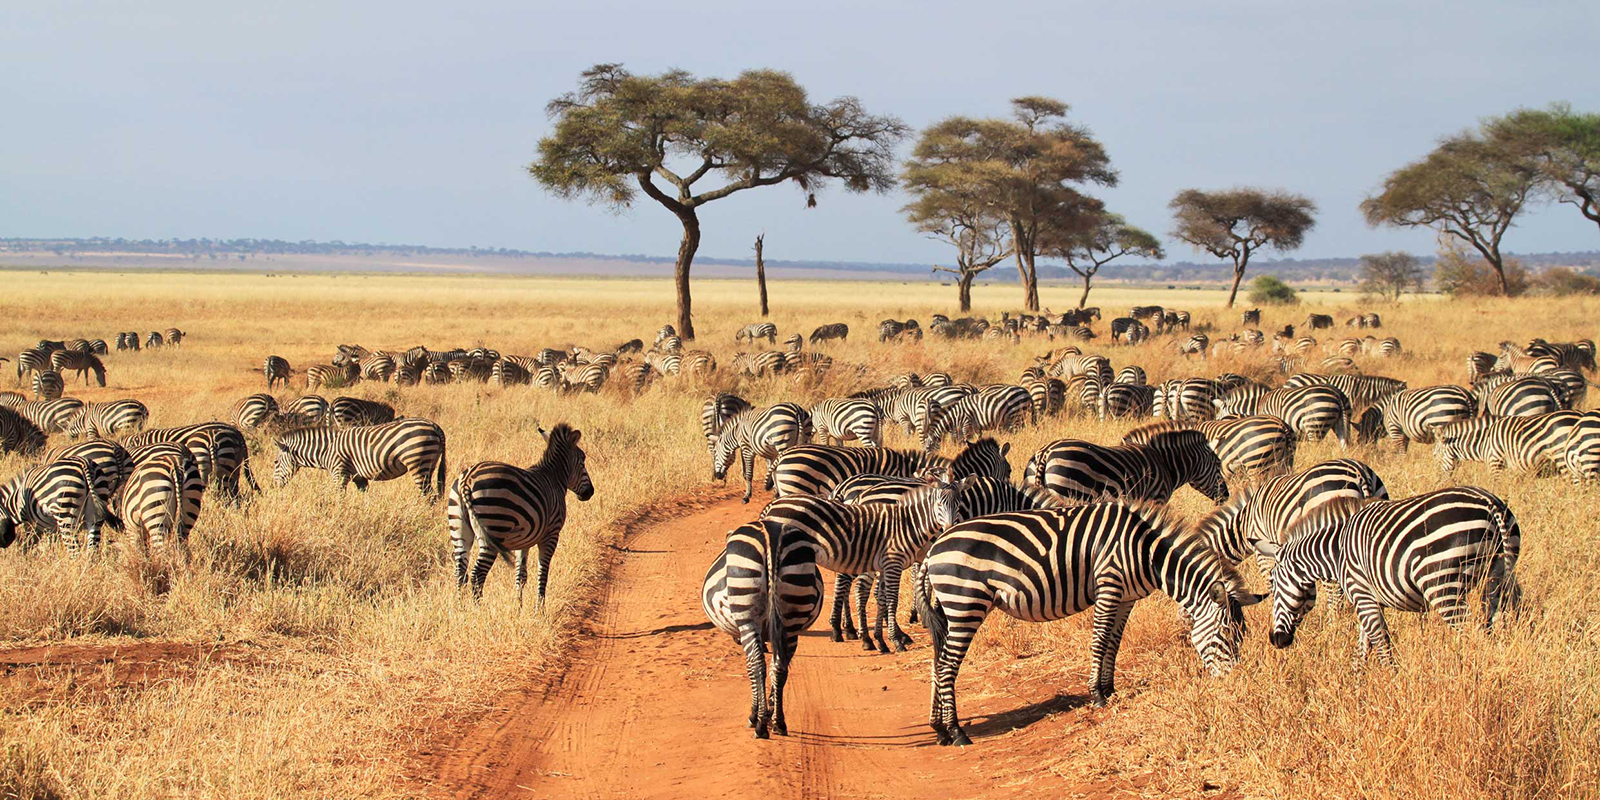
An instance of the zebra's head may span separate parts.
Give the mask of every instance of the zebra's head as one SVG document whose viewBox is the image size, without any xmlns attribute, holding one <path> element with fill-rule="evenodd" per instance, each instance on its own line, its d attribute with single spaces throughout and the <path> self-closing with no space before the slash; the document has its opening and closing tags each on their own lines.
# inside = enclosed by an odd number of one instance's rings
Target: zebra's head
<svg viewBox="0 0 1600 800">
<path fill-rule="evenodd" d="M 713 457 L 713 478 L 719 481 L 725 481 L 728 470 L 739 447 L 735 433 L 731 428 L 724 428 L 719 435 L 709 438 Z"/>
<path fill-rule="evenodd" d="M 1317 583 L 1307 575 L 1302 566 L 1304 544 L 1297 540 L 1281 546 L 1267 540 L 1258 539 L 1251 542 L 1260 557 L 1276 560 L 1271 569 L 1271 587 L 1273 599 L 1273 627 L 1270 638 L 1273 645 L 1280 649 L 1292 646 L 1299 624 L 1315 605 L 1317 597 Z"/>
<path fill-rule="evenodd" d="M 974 475 L 991 477 L 1001 480 L 1009 480 L 1011 467 L 1006 459 L 1009 449 L 1009 443 L 1002 445 L 992 438 L 986 437 L 974 442 L 969 443 L 951 464 L 952 476 L 959 477 Z"/>
<path fill-rule="evenodd" d="M 549 432 L 539 429 L 547 441 L 546 462 L 552 457 L 565 457 L 565 464 L 567 480 L 566 486 L 582 503 L 592 498 L 594 489 L 586 464 L 586 454 L 578 445 L 582 432 L 564 423 L 559 423 Z"/>
<path fill-rule="evenodd" d="M 1453 472 L 1460 460 L 1458 439 L 1454 436 L 1447 434 L 1444 430 L 1440 430 L 1436 435 L 1434 450 L 1435 459 L 1441 471 L 1447 473 Z"/>
<path fill-rule="evenodd" d="M 1203 596 L 1190 603 L 1188 609 L 1192 622 L 1190 633 L 1191 643 L 1207 670 L 1219 677 L 1228 674 L 1239 660 L 1240 646 L 1246 631 L 1243 607 L 1260 602 L 1264 597 L 1236 590 L 1237 576 L 1224 568 L 1203 590 Z"/>
<path fill-rule="evenodd" d="M 17 532 L 17 524 L 6 509 L 9 505 L 9 490 L 5 487 L 0 487 L 0 548 L 7 548 L 15 541 Z"/>
<path fill-rule="evenodd" d="M 961 494 L 978 478 L 971 476 L 952 481 L 949 469 L 942 468 L 928 471 L 925 475 L 927 485 L 914 490 L 902 500 L 902 504 L 920 506 L 928 511 L 928 521 L 935 536 L 962 521 L 960 502 Z"/>
<path fill-rule="evenodd" d="M 281 437 L 275 440 L 277 451 L 273 473 L 276 484 L 281 487 L 287 484 L 301 466 L 305 466 L 295 454 L 295 449 L 287 439 Z"/>
</svg>

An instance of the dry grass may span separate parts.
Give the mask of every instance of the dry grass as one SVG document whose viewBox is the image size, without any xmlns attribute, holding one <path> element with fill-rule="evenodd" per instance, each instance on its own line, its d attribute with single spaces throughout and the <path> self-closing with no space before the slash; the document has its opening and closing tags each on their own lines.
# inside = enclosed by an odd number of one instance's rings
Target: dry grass
<svg viewBox="0 0 1600 800">
<path fill-rule="evenodd" d="M 169 640 L 249 643 L 260 656 L 245 663 L 200 664 L 193 672 L 118 691 L 86 691 L 68 681 L 43 700 L 0 697 L 0 797 L 226 796 L 404 796 L 406 759 L 493 699 L 496 683 L 556 665 L 601 577 L 617 519 L 710 478 L 695 419 L 707 387 L 668 383 L 627 400 L 615 392 L 561 399 L 537 390 L 465 386 L 352 389 L 438 421 L 448 433 L 451 470 L 483 458 L 529 463 L 543 447 L 532 426 L 565 420 L 582 429 L 598 494 L 590 504 L 572 504 L 544 615 L 517 610 L 507 569 L 497 566 L 482 606 L 463 601 L 455 588 L 440 505 L 426 505 L 406 479 L 340 495 L 323 474 L 308 471 L 240 508 L 208 506 L 195 533 L 195 569 L 185 574 L 157 574 L 130 552 L 79 560 L 53 548 L 0 552 L 0 640 L 9 643 Z M 1351 670 L 1353 627 L 1348 613 L 1315 612 L 1292 651 L 1265 645 L 1266 610 L 1256 610 L 1242 668 L 1225 680 L 1204 679 L 1165 599 L 1142 604 L 1129 625 L 1118 701 L 1092 738 L 1063 744 L 1056 772 L 1190 791 L 1204 778 L 1256 796 L 1571 797 L 1600 795 L 1600 597 L 1588 577 L 1600 572 L 1600 539 L 1586 515 L 1593 492 L 1466 467 L 1459 478 L 1500 492 L 1522 519 L 1528 614 L 1504 634 L 1455 636 L 1435 620 L 1391 615 L 1400 667 Z M 220 417 L 237 397 L 261 390 L 260 359 L 275 352 L 299 367 L 327 359 L 339 341 L 377 347 L 490 345 L 510 354 L 578 343 L 601 347 L 652 333 L 672 316 L 667 282 L 480 278 L 199 276 L 174 274 L 107 276 L 8 273 L 0 307 L 0 353 L 38 340 L 180 326 L 192 335 L 182 348 L 108 357 L 110 388 L 68 391 L 91 400 L 132 395 L 148 402 L 157 426 Z M 821 399 L 903 371 L 948 370 L 969 381 L 1009 380 L 1048 344 L 877 345 L 875 321 L 949 310 L 953 288 L 917 284 L 778 283 L 772 287 L 781 335 L 837 320 L 852 325 L 852 340 L 828 349 L 843 363 L 866 365 L 866 379 L 839 373 L 819 388 L 721 379 L 756 401 Z M 1399 336 L 1412 355 L 1371 369 L 1422 384 L 1461 380 L 1462 355 L 1529 334 L 1526 317 L 1549 339 L 1592 336 L 1593 301 L 1530 301 L 1513 305 L 1418 303 L 1384 309 L 1388 334 Z M 1086 685 L 1088 615 L 1043 627 L 993 620 L 973 658 L 980 665 L 1037 653 L 1014 672 L 1049 675 L 1072 694 Z M 701 342 L 727 361 L 734 330 L 755 317 L 748 283 L 700 281 L 696 299 Z M 1218 292 L 1122 292 L 1096 293 L 1105 308 L 1167 302 L 1229 331 L 1236 327 Z M 1425 447 L 1406 456 L 1361 450 L 1398 496 L 1445 485 Z M 1128 351 L 1108 347 L 1117 366 L 1138 362 L 1154 377 L 1261 370 L 1259 364 L 1187 363 L 1159 343 Z M 1113 440 L 1128 426 L 1059 418 L 1010 438 L 1016 470 L 1034 448 L 1061 435 Z M 995 318 L 1016 299 L 1015 288 L 979 288 L 979 312 Z M 1332 442 L 1303 447 L 1300 464 L 1339 454 Z M 1045 305 L 1071 307 L 1075 289 L 1046 288 Z M 1300 320 L 1305 307 L 1267 314 L 1269 325 Z M 1193 517 L 1204 503 L 1185 490 L 1178 507 Z M 270 462 L 256 450 L 255 475 L 270 484 Z M 23 466 L 17 457 L 0 457 L 0 478 Z"/>
</svg>

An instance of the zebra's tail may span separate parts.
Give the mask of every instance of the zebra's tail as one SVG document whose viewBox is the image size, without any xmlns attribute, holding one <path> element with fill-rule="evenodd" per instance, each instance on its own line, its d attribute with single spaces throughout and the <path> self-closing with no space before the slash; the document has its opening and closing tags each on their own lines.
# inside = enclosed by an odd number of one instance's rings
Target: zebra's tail
<svg viewBox="0 0 1600 800">
<path fill-rule="evenodd" d="M 768 638 L 772 655 L 775 663 L 785 661 L 790 656 L 782 609 L 781 584 L 782 542 L 790 526 L 770 521 L 763 525 L 766 540 L 764 570 L 766 574 L 766 603 Z"/>
<path fill-rule="evenodd" d="M 441 449 L 436 466 L 435 488 L 437 497 L 443 499 L 445 491 L 445 486 L 447 471 L 446 446 L 444 441 L 441 441 Z"/>
<path fill-rule="evenodd" d="M 1499 546 L 1490 563 L 1487 582 L 1482 595 L 1486 624 L 1492 628 L 1507 612 L 1515 614 L 1520 607 L 1522 591 L 1515 575 L 1515 568 L 1520 555 L 1520 527 L 1511 510 L 1501 503 L 1494 503 L 1493 519 L 1499 535 Z"/>
<path fill-rule="evenodd" d="M 941 607 L 934 600 L 928 571 L 925 564 L 919 571 L 922 584 L 919 591 L 914 592 L 916 608 L 921 619 L 929 631 L 933 644 L 933 656 L 936 662 L 943 653 L 948 634 L 948 620 Z"/>
</svg>

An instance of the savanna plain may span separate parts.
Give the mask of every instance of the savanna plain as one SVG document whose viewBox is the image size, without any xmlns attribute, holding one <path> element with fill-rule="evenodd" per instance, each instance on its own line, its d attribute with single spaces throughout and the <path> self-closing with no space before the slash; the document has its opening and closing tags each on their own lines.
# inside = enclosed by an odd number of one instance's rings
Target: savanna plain
<svg viewBox="0 0 1600 800">
<path fill-rule="evenodd" d="M 447 796 L 430 755 L 448 750 L 511 689 L 546 684 L 573 666 L 633 528 L 677 513 L 686 503 L 731 496 L 714 481 L 698 420 L 703 399 L 725 389 L 761 404 L 848 395 L 907 372 L 947 371 L 967 382 L 1011 381 L 1058 341 L 878 343 L 877 320 L 955 313 L 954 288 L 931 284 L 773 282 L 771 318 L 782 337 L 836 321 L 850 325 L 850 339 L 816 346 L 836 359 L 832 373 L 812 383 L 734 375 L 735 330 L 758 319 L 751 281 L 695 282 L 696 342 L 726 365 L 708 380 L 668 377 L 636 395 L 614 380 L 596 394 L 560 395 L 531 386 L 358 384 L 344 391 L 437 421 L 447 433 L 450 474 L 479 459 L 533 464 L 544 447 L 536 428 L 566 421 L 581 430 L 596 497 L 570 506 L 544 609 L 518 604 L 509 570 L 497 565 L 480 604 L 457 589 L 442 503 L 427 503 L 405 479 L 341 493 L 326 473 L 305 470 L 283 487 L 273 484 L 270 437 L 253 434 L 251 468 L 264 489 L 236 506 L 208 502 L 194 531 L 188 568 L 159 567 L 119 540 L 95 558 L 69 553 L 58 545 L 0 551 L 0 798 Z M 1425 445 L 1404 454 L 1362 443 L 1343 453 L 1332 439 L 1300 445 L 1297 466 L 1347 454 L 1370 463 L 1398 498 L 1457 483 L 1482 485 L 1505 498 L 1522 525 L 1522 612 L 1505 629 L 1454 633 L 1435 617 L 1389 613 L 1398 664 L 1351 666 L 1357 637 L 1350 610 L 1318 607 L 1290 650 L 1270 646 L 1268 606 L 1252 607 L 1241 663 L 1225 678 L 1208 677 L 1182 635 L 1175 606 L 1160 594 L 1137 605 L 1122 645 L 1117 695 L 1106 709 L 1065 702 L 963 750 L 934 748 L 926 725 L 927 633 L 904 655 L 862 656 L 854 645 L 806 637 L 799 655 L 840 648 L 883 665 L 883 682 L 917 690 L 892 725 L 920 728 L 920 757 L 952 762 L 1011 753 L 1002 784 L 975 782 L 969 795 L 1494 798 L 1600 797 L 1600 547 L 1595 488 L 1466 465 L 1444 476 Z M 150 407 L 152 428 L 224 418 L 235 399 L 264 390 L 262 358 L 277 353 L 299 369 L 329 360 L 340 342 L 385 349 L 487 346 L 511 355 L 579 345 L 605 350 L 675 319 L 667 280 L 0 272 L 0 355 L 11 356 L 41 339 L 108 338 L 122 330 L 184 329 L 182 347 L 109 354 L 105 389 L 70 381 L 66 394 L 92 400 L 137 397 Z M 1600 302 L 1582 299 L 1374 302 L 1331 292 L 1264 311 L 1263 330 L 1299 322 L 1310 312 L 1379 311 L 1405 356 L 1357 359 L 1362 370 L 1422 385 L 1464 382 L 1466 354 L 1507 340 L 1596 338 Z M 1086 692 L 1090 613 L 1035 626 L 995 614 L 984 627 L 961 679 L 962 698 L 1005 707 L 1011 695 Z M 1134 347 L 1112 345 L 1103 322 L 1087 351 L 1146 368 L 1152 380 L 1232 371 L 1267 380 L 1276 373 L 1265 349 L 1243 358 L 1185 359 L 1164 336 Z M 1187 309 L 1219 339 L 1241 327 L 1221 292 L 1100 289 L 1089 300 L 1113 317 L 1138 304 Z M 712 725 L 683 735 L 762 748 L 748 739 L 742 653 L 720 634 L 694 634 L 731 687 Z M 1136 423 L 1062 414 L 999 439 L 1009 443 L 1014 479 L 1037 447 L 1067 435 L 1111 444 Z M 973 313 L 995 320 L 1020 299 L 1015 286 L 978 286 Z M 879 758 L 889 773 L 874 794 L 916 793 L 917 773 L 893 773 L 905 749 Z M 1041 286 L 1044 307 L 1073 308 L 1079 288 Z M 1172 505 L 1193 520 L 1212 504 L 1183 488 Z M 699 680 L 667 663 L 650 681 Z M 5 454 L 0 478 L 32 462 Z M 1325 345 L 1351 333 L 1341 327 L 1314 333 Z M 293 399 L 306 385 L 299 374 L 278 399 Z M 801 660 L 795 670 L 829 669 L 829 662 Z M 915 447 L 894 427 L 888 446 Z M 668 590 L 695 598 L 697 580 Z M 699 570 L 715 552 L 693 553 Z"/>
</svg>

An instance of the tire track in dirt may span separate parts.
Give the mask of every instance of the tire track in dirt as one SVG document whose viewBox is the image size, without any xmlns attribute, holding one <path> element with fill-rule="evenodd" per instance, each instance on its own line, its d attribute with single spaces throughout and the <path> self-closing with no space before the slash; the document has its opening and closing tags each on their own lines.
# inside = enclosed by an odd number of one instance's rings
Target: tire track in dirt
<svg viewBox="0 0 1600 800">
<path fill-rule="evenodd" d="M 856 642 L 829 642 L 824 618 L 802 638 L 785 697 L 790 735 L 757 742 L 746 726 L 749 692 L 741 650 L 703 617 L 698 595 L 704 573 L 730 529 L 756 515 L 761 497 L 746 507 L 730 496 L 677 517 L 635 525 L 621 548 L 594 620 L 561 677 L 513 691 L 496 710 L 468 729 L 456 746 L 434 750 L 432 788 L 437 796 L 455 798 L 522 797 L 844 797 L 861 798 L 1061 795 L 1065 785 L 1057 776 L 1022 782 L 1017 770 L 1039 765 L 1037 757 L 1067 742 L 1029 732 L 986 742 L 980 738 L 1019 728 L 1074 705 L 1068 698 L 963 697 L 963 713 L 979 745 L 962 749 L 936 747 L 927 720 L 926 633 L 917 628 L 913 652 L 891 656 L 866 654 Z M 915 659 L 922 669 L 907 671 L 905 659 Z"/>
</svg>

